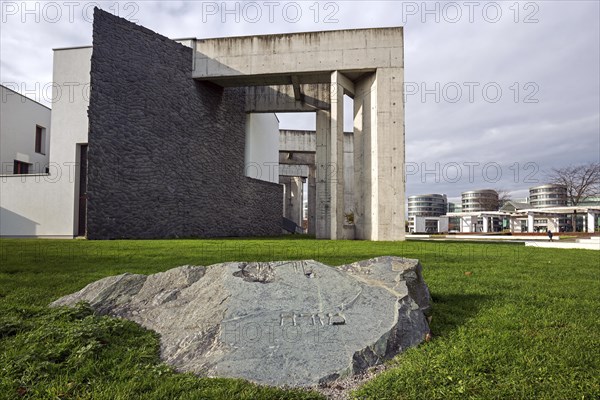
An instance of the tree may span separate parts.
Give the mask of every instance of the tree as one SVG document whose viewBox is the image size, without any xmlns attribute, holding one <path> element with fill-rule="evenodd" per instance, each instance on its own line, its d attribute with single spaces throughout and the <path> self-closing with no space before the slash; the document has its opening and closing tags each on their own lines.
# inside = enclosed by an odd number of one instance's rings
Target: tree
<svg viewBox="0 0 600 400">
<path fill-rule="evenodd" d="M 586 198 L 600 193 L 600 163 L 596 162 L 575 166 L 570 166 L 562 168 L 553 168 L 548 175 L 548 179 L 550 183 L 564 186 L 566 188 L 569 205 L 576 206 Z"/>
<path fill-rule="evenodd" d="M 586 198 L 600 193 L 600 163 L 595 162 L 577 166 L 570 166 L 562 168 L 554 168 L 548 175 L 549 182 L 555 184 L 565 186 L 567 193 L 567 200 L 570 205 L 576 206 Z M 571 218 L 573 231 L 576 231 L 577 215 L 575 211 Z"/>
<path fill-rule="evenodd" d="M 500 208 L 506 204 L 507 202 L 512 200 L 511 193 L 510 191 L 502 188 L 497 188 L 499 189 L 495 189 L 498 194 L 498 207 Z"/>
</svg>

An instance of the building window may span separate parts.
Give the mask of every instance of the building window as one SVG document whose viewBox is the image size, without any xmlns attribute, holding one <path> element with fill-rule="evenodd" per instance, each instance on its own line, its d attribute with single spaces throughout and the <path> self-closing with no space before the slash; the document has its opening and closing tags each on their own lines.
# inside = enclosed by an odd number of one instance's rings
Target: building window
<svg viewBox="0 0 600 400">
<path fill-rule="evenodd" d="M 46 130 L 45 128 L 40 126 L 36 126 L 35 147 L 35 152 L 41 154 L 45 154 L 45 142 Z"/>
<path fill-rule="evenodd" d="M 16 160 L 14 160 L 14 164 L 13 171 L 14 174 L 28 174 L 29 172 L 29 168 L 31 164 Z"/>
</svg>

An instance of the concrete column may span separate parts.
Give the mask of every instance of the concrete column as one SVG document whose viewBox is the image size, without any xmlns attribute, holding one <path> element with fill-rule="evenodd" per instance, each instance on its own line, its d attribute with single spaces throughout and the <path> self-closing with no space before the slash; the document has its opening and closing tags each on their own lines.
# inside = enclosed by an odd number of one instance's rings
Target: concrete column
<svg viewBox="0 0 600 400">
<path fill-rule="evenodd" d="M 515 222 L 516 222 L 515 218 L 511 217 L 509 217 L 509 229 L 511 233 L 517 232 L 516 231 L 516 226 Z"/>
<path fill-rule="evenodd" d="M 549 217 L 547 220 L 547 230 L 552 232 L 555 233 L 559 232 L 559 218 L 557 217 Z"/>
<path fill-rule="evenodd" d="M 330 196 L 331 200 L 330 227 L 330 237 L 332 240 L 343 239 L 344 211 L 344 136 L 343 131 L 344 89 L 342 76 L 338 71 L 334 71 L 331 76 L 330 121 L 331 126 L 330 131 L 330 145 L 331 163 Z"/>
<path fill-rule="evenodd" d="M 292 177 L 290 184 L 291 190 L 289 196 L 289 211 L 290 219 L 296 223 L 297 225 L 302 226 L 303 202 L 303 185 L 302 178 L 298 177 Z"/>
<path fill-rule="evenodd" d="M 590 233 L 594 233 L 596 224 L 596 214 L 592 212 L 588 212 L 587 217 L 587 232 Z"/>
<path fill-rule="evenodd" d="M 477 217 L 471 216 L 463 216 L 465 217 L 461 217 L 461 232 L 467 232 L 465 233 L 476 232 Z"/>
<path fill-rule="evenodd" d="M 376 117 L 372 117 L 372 109 L 376 107 L 376 99 L 371 90 L 375 82 L 375 73 L 366 76 L 355 83 L 354 112 L 354 140 L 353 144 L 354 150 L 354 199 L 355 233 L 357 239 L 368 239 L 372 237 L 373 223 L 377 216 L 376 210 L 373 210 L 371 195 L 377 182 L 372 178 L 377 164 L 372 162 L 371 156 L 373 144 L 370 129 L 371 123 L 376 121 Z"/>
<path fill-rule="evenodd" d="M 317 239 L 330 239 L 330 233 L 331 197 L 330 191 L 331 187 L 331 152 L 330 147 L 331 135 L 330 112 L 319 109 L 316 113 L 316 151 L 315 160 L 316 168 L 315 201 L 316 205 L 315 222 L 315 234 Z"/>
<path fill-rule="evenodd" d="M 309 174 L 307 182 L 308 186 L 308 213 L 307 217 L 308 223 L 308 234 L 312 235 L 316 235 L 316 211 L 317 206 L 316 185 L 316 165 L 309 165 Z"/>
<path fill-rule="evenodd" d="M 527 227 L 529 233 L 533 233 L 534 231 L 534 215 L 532 214 L 528 214 L 528 218 Z"/>
<path fill-rule="evenodd" d="M 483 216 L 482 218 L 483 222 L 483 231 L 484 233 L 488 233 L 489 231 L 489 218 L 487 216 Z"/>
<path fill-rule="evenodd" d="M 289 192 L 289 188 L 285 181 L 280 176 L 280 184 L 281 184 L 283 188 L 282 193 L 283 191 L 283 203 L 282 201 L 283 207 L 282 212 L 282 216 L 287 218 L 287 196 Z"/>
<path fill-rule="evenodd" d="M 376 240 L 405 240 L 404 195 L 404 118 L 403 91 L 403 68 L 378 68 L 375 74 L 368 75 L 355 82 L 355 135 L 354 139 L 355 161 L 355 197 L 358 213 L 356 232 L 359 239 Z"/>
</svg>

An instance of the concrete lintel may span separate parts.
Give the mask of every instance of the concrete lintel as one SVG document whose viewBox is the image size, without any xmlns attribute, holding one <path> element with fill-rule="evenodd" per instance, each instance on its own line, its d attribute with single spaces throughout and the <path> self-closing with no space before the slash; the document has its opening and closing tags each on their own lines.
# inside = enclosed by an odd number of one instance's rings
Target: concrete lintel
<svg viewBox="0 0 600 400">
<path fill-rule="evenodd" d="M 304 153 L 296 152 L 292 153 L 288 152 L 279 152 L 279 164 L 288 165 L 315 165 L 315 153 Z"/>
<path fill-rule="evenodd" d="M 300 85 L 300 89 L 303 95 L 303 102 L 297 101 L 294 89 L 291 84 L 267 86 L 254 86 L 246 88 L 246 102 L 245 111 L 249 113 L 284 112 L 313 112 L 320 109 L 325 110 L 329 110 L 330 84 L 306 84 Z"/>
<path fill-rule="evenodd" d="M 298 130 L 279 130 L 279 152 L 316 152 L 316 131 Z"/>
<path fill-rule="evenodd" d="M 278 84 L 283 83 L 280 77 L 292 74 L 302 74 L 317 79 L 327 78 L 324 74 L 337 70 L 343 72 L 352 80 L 357 78 L 353 71 L 375 70 L 379 68 L 403 68 L 403 27 L 398 27 L 316 32 L 292 33 L 286 34 L 236 37 L 197 40 L 195 44 L 195 57 L 193 78 L 207 80 L 226 86 L 231 85 L 247 86 L 259 81 L 263 84 L 275 84 L 274 79 L 279 79 Z"/>
<path fill-rule="evenodd" d="M 309 176 L 310 165 L 279 165 L 279 176 L 296 177 L 308 178 Z"/>
</svg>

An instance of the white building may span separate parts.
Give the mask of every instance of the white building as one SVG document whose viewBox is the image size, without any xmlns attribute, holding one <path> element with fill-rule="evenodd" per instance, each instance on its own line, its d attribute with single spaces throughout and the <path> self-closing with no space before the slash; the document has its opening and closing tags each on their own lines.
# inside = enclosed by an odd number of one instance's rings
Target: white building
<svg viewBox="0 0 600 400">
<path fill-rule="evenodd" d="M 449 229 L 449 217 L 447 216 L 427 217 L 429 216 L 414 216 L 409 218 L 413 226 L 410 231 L 412 233 L 448 233 Z"/>
<path fill-rule="evenodd" d="M 1 175 L 45 173 L 48 166 L 51 110 L 47 107 L 18 93 L 7 87 L 0 85 L 0 155 Z"/>
<path fill-rule="evenodd" d="M 438 217 L 444 216 L 448 208 L 447 196 L 444 194 L 424 194 L 420 195 L 408 196 L 408 212 L 409 232 L 420 233 L 435 233 L 448 231 L 448 219 L 440 227 L 440 221 Z"/>
</svg>

